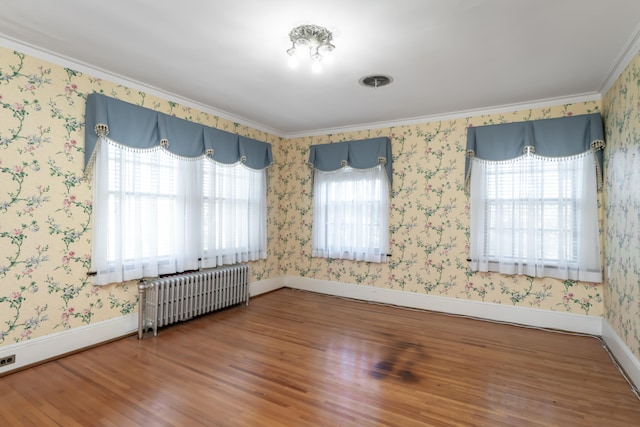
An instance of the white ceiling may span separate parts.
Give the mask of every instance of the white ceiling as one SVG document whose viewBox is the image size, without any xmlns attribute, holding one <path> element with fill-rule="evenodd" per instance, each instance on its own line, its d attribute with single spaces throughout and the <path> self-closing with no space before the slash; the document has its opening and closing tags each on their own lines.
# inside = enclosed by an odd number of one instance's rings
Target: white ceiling
<svg viewBox="0 0 640 427">
<path fill-rule="evenodd" d="M 629 57 L 638 52 L 640 25 L 640 0 L 383 0 L 120 0 L 98 1 L 76 0 L 0 0 L 0 45 L 21 48 L 28 53 L 137 88 L 283 136 L 295 136 L 418 121 L 434 117 L 461 115 L 466 112 L 579 99 L 597 99 Z M 333 61 L 316 74 L 303 64 L 295 70 L 288 66 L 289 30 L 301 24 L 318 24 L 334 32 Z M 390 86 L 374 89 L 360 86 L 359 79 L 370 74 L 388 74 L 395 80 Z"/>
</svg>

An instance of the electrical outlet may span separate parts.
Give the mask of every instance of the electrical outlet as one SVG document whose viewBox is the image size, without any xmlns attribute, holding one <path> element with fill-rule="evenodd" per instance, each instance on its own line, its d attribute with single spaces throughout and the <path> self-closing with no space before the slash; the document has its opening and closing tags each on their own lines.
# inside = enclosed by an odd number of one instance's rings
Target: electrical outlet
<svg viewBox="0 0 640 427">
<path fill-rule="evenodd" d="M 16 356 L 15 355 L 10 355 L 2 357 L 0 357 L 0 368 L 3 368 L 8 365 L 15 363 Z"/>
</svg>

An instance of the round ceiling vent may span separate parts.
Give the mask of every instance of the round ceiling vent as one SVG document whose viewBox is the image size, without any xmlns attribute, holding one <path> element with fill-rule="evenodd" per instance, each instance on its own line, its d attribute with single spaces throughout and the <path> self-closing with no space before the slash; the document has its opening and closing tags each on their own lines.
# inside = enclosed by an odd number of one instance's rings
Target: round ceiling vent
<svg viewBox="0 0 640 427">
<path fill-rule="evenodd" d="M 360 79 L 359 83 L 364 86 L 376 88 L 384 86 L 389 84 L 394 80 L 390 76 L 382 75 L 369 75 L 371 76 L 366 76 Z"/>
</svg>

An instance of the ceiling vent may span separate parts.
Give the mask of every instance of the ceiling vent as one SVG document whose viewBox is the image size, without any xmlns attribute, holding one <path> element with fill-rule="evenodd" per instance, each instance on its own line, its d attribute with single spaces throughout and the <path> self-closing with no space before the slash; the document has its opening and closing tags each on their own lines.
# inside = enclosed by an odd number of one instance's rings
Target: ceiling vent
<svg viewBox="0 0 640 427">
<path fill-rule="evenodd" d="M 390 76 L 382 75 L 369 75 L 371 76 L 366 76 L 360 79 L 359 82 L 363 86 L 376 88 L 384 86 L 389 84 L 394 80 Z"/>
</svg>

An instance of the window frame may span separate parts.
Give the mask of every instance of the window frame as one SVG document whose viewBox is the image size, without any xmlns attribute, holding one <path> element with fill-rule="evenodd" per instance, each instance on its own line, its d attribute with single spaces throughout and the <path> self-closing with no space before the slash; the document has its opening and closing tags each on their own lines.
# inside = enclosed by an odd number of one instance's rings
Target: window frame
<svg viewBox="0 0 640 427">
<path fill-rule="evenodd" d="M 386 262 L 389 246 L 389 185 L 383 166 L 379 165 L 374 168 L 358 169 L 346 166 L 336 171 L 324 171 L 316 170 L 314 174 L 314 191 L 313 200 L 314 218 L 312 226 L 312 256 L 325 258 L 375 262 Z M 368 215 L 374 222 L 363 228 L 362 217 L 365 211 L 373 211 L 375 216 Z M 365 174 L 371 175 L 371 170 L 375 170 L 375 180 L 363 181 Z M 366 195 L 364 200 L 354 200 L 353 196 L 347 197 L 347 195 Z M 346 210 L 351 210 L 346 223 L 338 216 L 347 214 Z M 324 181 L 320 179 L 321 175 L 325 177 L 340 177 L 332 181 Z M 374 247 L 365 246 L 366 241 L 374 241 Z M 340 232 L 335 231 L 335 227 L 340 227 Z M 369 228 L 368 234 L 362 229 Z M 354 247 L 353 242 L 359 242 Z M 365 191 L 364 187 L 370 187 Z"/>
<path fill-rule="evenodd" d="M 472 159 L 470 187 L 470 267 L 472 271 L 522 274 L 534 277 L 551 277 L 567 280 L 578 280 L 592 282 L 602 282 L 602 277 L 595 161 L 594 152 L 587 152 L 578 155 L 559 158 L 549 158 L 529 153 L 509 161 L 488 161 L 476 158 Z M 554 220 L 550 226 L 546 225 L 549 204 L 556 207 L 549 211 L 564 213 L 564 217 Z M 498 223 L 504 211 L 499 206 L 507 206 L 507 216 L 504 224 Z M 550 248 L 547 243 L 554 238 L 558 244 Z M 508 204 L 515 201 L 516 208 Z M 549 233 L 556 233 L 558 237 L 552 237 Z M 553 179 L 545 179 L 551 173 Z M 502 176 L 504 183 L 497 182 Z"/>
<path fill-rule="evenodd" d="M 145 149 L 132 149 L 104 137 L 97 154 L 94 169 L 94 231 L 92 257 L 93 283 L 99 285 L 205 268 L 266 258 L 267 252 L 266 230 L 267 184 L 266 169 L 253 170 L 240 162 L 230 165 L 219 163 L 206 156 L 195 158 L 181 158 L 160 147 Z M 225 209 L 241 211 L 243 215 L 226 215 L 224 224 L 209 229 L 214 233 L 238 230 L 235 238 L 222 238 L 221 243 L 234 242 L 234 246 L 218 247 L 212 252 L 206 246 L 203 232 L 209 221 L 215 220 L 215 211 L 207 217 L 204 207 L 206 201 L 214 199 Z M 220 189 L 205 193 L 205 166 L 208 171 L 208 178 L 222 183 L 225 193 L 220 195 Z M 248 238 L 245 229 L 257 230 L 258 237 Z M 227 174 L 223 179 L 211 179 L 217 173 Z M 245 181 L 240 184 L 245 191 L 236 191 L 238 180 Z M 158 205 L 158 201 L 167 201 L 164 206 Z"/>
</svg>

